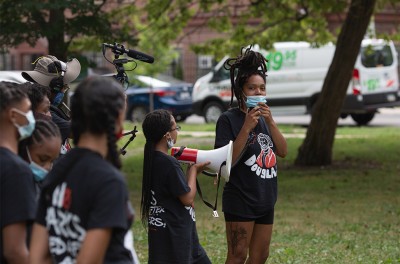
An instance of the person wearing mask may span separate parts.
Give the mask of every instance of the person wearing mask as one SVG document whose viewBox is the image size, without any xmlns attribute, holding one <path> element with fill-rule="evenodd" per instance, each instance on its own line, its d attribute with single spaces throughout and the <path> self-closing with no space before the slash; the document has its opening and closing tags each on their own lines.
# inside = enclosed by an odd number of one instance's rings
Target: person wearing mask
<svg viewBox="0 0 400 264">
<path fill-rule="evenodd" d="M 265 263 L 269 255 L 269 250 L 272 234 L 274 215 L 274 209 L 277 198 L 277 156 L 284 158 L 287 154 L 287 143 L 274 120 L 270 109 L 267 103 L 267 94 L 266 75 L 267 71 L 266 60 L 262 54 L 247 48 L 240 56 L 228 59 L 225 63 L 225 68 L 230 71 L 232 96 L 231 103 L 232 104 L 234 94 L 238 102 L 238 107 L 232 108 L 222 114 L 219 118 L 216 125 L 216 135 L 214 147 L 219 148 L 224 146 L 232 140 L 233 144 L 232 166 L 229 180 L 224 187 L 222 204 L 226 225 L 226 232 L 228 248 L 226 263 Z"/>
<path fill-rule="evenodd" d="M 27 244 L 29 237 L 28 229 L 35 217 L 36 203 L 36 193 L 31 170 L 26 162 L 17 155 L 18 151 L 18 142 L 30 136 L 35 128 L 35 120 L 31 108 L 31 104 L 26 94 L 19 88 L 17 84 L 5 82 L 0 82 L 0 187 L 0 263 L 5 264 L 17 263 L 20 264 L 28 263 L 29 252 Z"/>
<path fill-rule="evenodd" d="M 125 112 L 125 105 L 123 89 L 121 85 L 114 80 L 107 77 L 97 76 L 88 78 L 79 84 L 71 100 L 71 127 L 75 147 L 56 163 L 50 171 L 42 188 L 37 216 L 32 232 L 30 264 L 53 263 L 116 263 L 120 264 L 133 263 L 132 255 L 128 249 L 124 247 L 124 236 L 130 228 L 133 218 L 133 210 L 130 204 L 127 187 L 124 177 L 119 170 L 121 163 L 117 146 L 117 139 L 122 135 Z"/>
<path fill-rule="evenodd" d="M 176 123 L 174 117 L 166 110 L 156 110 L 146 115 L 142 127 L 146 140 L 144 153 L 141 208 L 143 225 L 148 229 L 148 263 L 155 264 L 170 264 L 191 263 L 206 264 L 211 263 L 206 253 L 199 242 L 195 222 L 194 199 L 197 191 L 196 184 L 196 177 L 210 162 L 195 164 L 191 165 L 185 175 L 177 159 L 167 153 L 176 142 L 180 128 Z"/>
<path fill-rule="evenodd" d="M 51 169 L 54 161 L 59 155 L 59 151 L 61 143 L 61 135 L 57 126 L 50 120 L 40 119 L 36 119 L 35 128 L 31 136 L 23 140 L 19 143 L 18 150 L 19 155 L 29 164 L 30 169 L 31 169 L 36 183 L 40 186 Z"/>
<path fill-rule="evenodd" d="M 64 95 L 69 91 L 69 84 L 79 76 L 81 70 L 81 66 L 78 60 L 75 58 L 67 62 L 60 61 L 55 56 L 47 55 L 38 58 L 35 62 L 35 70 L 22 72 L 22 75 L 27 81 L 37 83 L 50 88 L 50 104 L 51 102 L 50 111 L 53 122 L 56 123 L 60 130 L 62 136 L 63 144 L 61 150 L 61 154 L 64 154 L 71 149 L 68 139 L 71 135 L 70 120 L 70 114 L 68 110 L 65 110 L 65 104 L 63 103 Z"/>
</svg>

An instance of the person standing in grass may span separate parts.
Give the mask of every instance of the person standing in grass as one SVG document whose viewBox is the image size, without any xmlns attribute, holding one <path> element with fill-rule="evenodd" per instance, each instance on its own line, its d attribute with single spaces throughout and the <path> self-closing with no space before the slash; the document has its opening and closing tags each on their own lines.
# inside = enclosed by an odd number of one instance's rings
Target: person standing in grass
<svg viewBox="0 0 400 264">
<path fill-rule="evenodd" d="M 56 163 L 47 177 L 42 189 L 36 221 L 33 228 L 30 260 L 30 264 L 57 263 L 107 263 L 130 264 L 134 263 L 131 253 L 124 245 L 124 236 L 130 228 L 133 220 L 133 212 L 129 201 L 128 192 L 125 180 L 119 170 L 121 163 L 117 146 L 117 140 L 122 131 L 125 114 L 125 98 L 122 86 L 110 77 L 92 76 L 84 80 L 77 88 L 71 100 L 71 126 L 75 147 Z"/>
<path fill-rule="evenodd" d="M 146 140 L 144 151 L 143 176 L 142 187 L 141 208 L 143 225 L 148 228 L 148 241 L 149 249 L 148 264 L 186 264 L 190 263 L 207 264 L 211 263 L 205 251 L 199 243 L 195 222 L 195 212 L 193 206 L 194 199 L 197 191 L 196 186 L 196 178 L 198 173 L 205 169 L 209 162 L 194 164 L 188 167 L 186 176 L 177 159 L 167 153 L 176 142 L 180 128 L 176 123 L 174 117 L 166 110 L 156 110 L 146 115 L 142 127 Z"/>
<path fill-rule="evenodd" d="M 266 99 L 267 90 L 266 85 L 266 59 L 259 53 L 247 48 L 240 56 L 228 59 L 225 63 L 224 67 L 230 71 L 232 96 L 231 100 L 232 104 L 234 94 L 238 102 L 238 107 L 230 109 L 222 114 L 218 120 L 216 126 L 215 148 L 223 147 L 232 139 L 233 147 L 232 167 L 229 180 L 224 186 L 223 197 L 223 209 L 226 225 L 226 232 L 228 247 L 226 263 L 250 263 L 254 264 L 265 263 L 269 255 L 269 250 L 272 234 L 274 215 L 274 208 L 277 198 L 277 160 L 276 155 L 284 158 L 287 154 L 287 143 L 274 120 Z"/>
</svg>

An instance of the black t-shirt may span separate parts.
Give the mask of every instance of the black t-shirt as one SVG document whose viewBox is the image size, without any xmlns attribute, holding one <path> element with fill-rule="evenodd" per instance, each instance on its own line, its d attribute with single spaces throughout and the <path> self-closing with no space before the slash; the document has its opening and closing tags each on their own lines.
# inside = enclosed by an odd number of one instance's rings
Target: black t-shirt
<svg viewBox="0 0 400 264">
<path fill-rule="evenodd" d="M 0 230 L 0 263 L 7 263 L 3 255 L 3 228 L 8 225 L 20 222 L 26 222 L 29 229 L 34 219 L 36 210 L 36 193 L 33 175 L 27 163 L 8 149 L 0 147 Z"/>
<path fill-rule="evenodd" d="M 258 124 L 249 135 L 248 140 L 248 146 L 239 161 L 232 167 L 229 181 L 224 185 L 223 200 L 223 210 L 224 212 L 249 218 L 256 218 L 264 215 L 270 210 L 274 208 L 277 198 L 277 167 L 275 151 L 275 146 L 264 119 L 260 118 Z M 238 108 L 233 108 L 223 113 L 217 121 L 216 130 L 215 149 L 227 145 L 230 140 L 234 141 L 238 135 L 245 119 L 245 114 Z"/>
<path fill-rule="evenodd" d="M 128 193 L 125 181 L 121 173 L 97 153 L 87 149 L 74 148 L 63 157 L 53 168 L 46 179 L 40 199 L 37 220 L 39 224 L 46 226 L 49 233 L 49 248 L 54 259 L 59 263 L 69 263 L 76 259 L 85 237 L 87 231 L 96 228 L 113 228 L 112 236 L 106 252 L 105 263 L 133 263 L 132 257 L 129 250 L 124 247 L 124 237 L 131 225 L 133 218 L 133 212 L 128 199 Z M 50 185 L 56 185 L 52 192 L 48 189 Z"/>
<path fill-rule="evenodd" d="M 195 212 L 193 207 L 183 205 L 178 197 L 190 191 L 190 187 L 187 184 L 186 177 L 178 161 L 173 157 L 160 152 L 156 151 L 154 155 L 151 184 L 152 196 L 148 227 L 149 257 L 149 263 L 154 264 L 165 264 L 169 263 L 173 264 L 186 263 L 210 263 L 204 250 L 199 243 L 197 233 L 195 222 Z"/>
</svg>

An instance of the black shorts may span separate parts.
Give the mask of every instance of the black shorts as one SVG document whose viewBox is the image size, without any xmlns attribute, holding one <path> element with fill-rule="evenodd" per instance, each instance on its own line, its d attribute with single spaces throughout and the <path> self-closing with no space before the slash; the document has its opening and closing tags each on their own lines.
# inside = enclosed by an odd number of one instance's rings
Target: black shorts
<svg viewBox="0 0 400 264">
<path fill-rule="evenodd" d="M 253 218 L 241 217 L 241 216 L 228 213 L 224 213 L 225 221 L 226 222 L 255 222 L 255 224 L 261 224 L 268 225 L 273 224 L 274 220 L 274 209 L 269 210 L 266 214 L 262 216 L 257 218 Z"/>
</svg>

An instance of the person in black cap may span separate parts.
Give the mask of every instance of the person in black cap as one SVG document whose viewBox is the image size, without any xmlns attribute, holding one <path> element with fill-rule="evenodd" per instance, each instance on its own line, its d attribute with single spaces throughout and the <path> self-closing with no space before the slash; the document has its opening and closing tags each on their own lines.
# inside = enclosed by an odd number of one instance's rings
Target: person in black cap
<svg viewBox="0 0 400 264">
<path fill-rule="evenodd" d="M 70 134 L 70 122 L 69 113 L 61 110 L 60 106 L 64 106 L 63 102 L 64 95 L 69 89 L 69 84 L 79 76 L 81 68 L 79 61 L 75 58 L 65 63 L 65 62 L 58 60 L 55 56 L 47 55 L 37 59 L 35 62 L 35 67 L 33 71 L 26 71 L 22 72 L 22 76 L 28 81 L 37 83 L 50 88 L 51 93 L 49 98 L 51 103 L 50 110 L 53 122 L 56 123 L 60 130 L 62 136 L 63 144 L 61 148 L 61 154 L 65 154 L 70 149 L 70 145 L 68 141 Z"/>
</svg>

